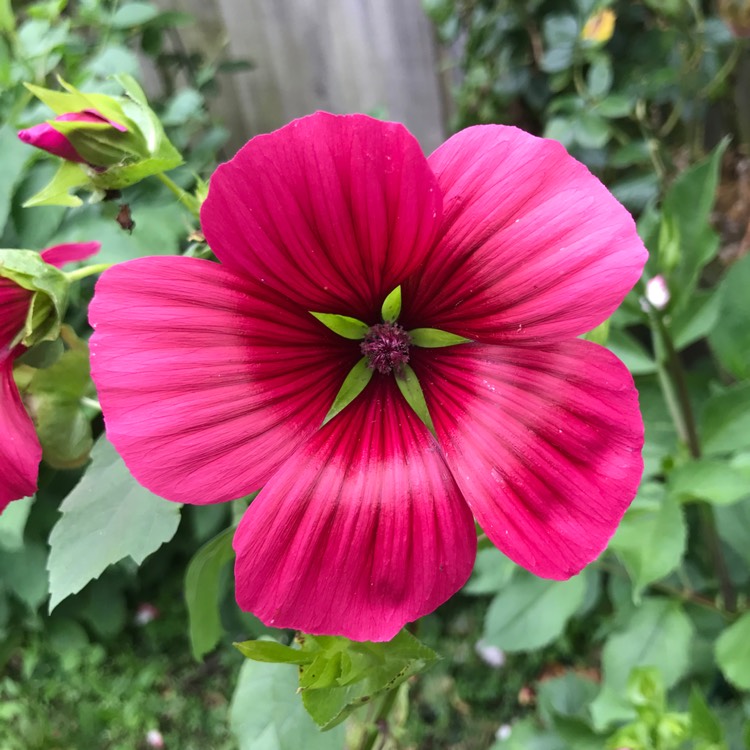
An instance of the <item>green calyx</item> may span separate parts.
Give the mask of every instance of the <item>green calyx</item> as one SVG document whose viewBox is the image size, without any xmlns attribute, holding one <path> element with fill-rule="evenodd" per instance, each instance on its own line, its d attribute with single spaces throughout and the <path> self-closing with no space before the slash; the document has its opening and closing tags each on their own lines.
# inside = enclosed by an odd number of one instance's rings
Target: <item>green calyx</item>
<svg viewBox="0 0 750 750">
<path fill-rule="evenodd" d="M 33 292 L 23 329 L 19 333 L 15 344 L 21 343 L 27 348 L 42 341 L 57 339 L 59 334 L 61 322 L 67 306 L 69 282 L 64 273 L 43 261 L 39 253 L 30 250 L 0 249 L 0 277 L 9 279 L 20 287 Z"/>
</svg>

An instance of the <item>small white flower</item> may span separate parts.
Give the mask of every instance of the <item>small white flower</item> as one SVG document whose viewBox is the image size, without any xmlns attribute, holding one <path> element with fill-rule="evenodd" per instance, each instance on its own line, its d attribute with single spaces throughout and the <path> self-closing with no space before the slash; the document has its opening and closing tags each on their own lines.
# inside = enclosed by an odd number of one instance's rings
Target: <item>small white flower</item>
<svg viewBox="0 0 750 750">
<path fill-rule="evenodd" d="M 496 730 L 495 736 L 498 741 L 505 741 L 509 739 L 512 733 L 512 727 L 508 724 L 503 724 Z"/>
<path fill-rule="evenodd" d="M 161 749 L 165 747 L 164 739 L 161 733 L 158 729 L 152 729 L 147 732 L 146 737 L 146 741 L 147 745 L 151 748 Z"/>
</svg>

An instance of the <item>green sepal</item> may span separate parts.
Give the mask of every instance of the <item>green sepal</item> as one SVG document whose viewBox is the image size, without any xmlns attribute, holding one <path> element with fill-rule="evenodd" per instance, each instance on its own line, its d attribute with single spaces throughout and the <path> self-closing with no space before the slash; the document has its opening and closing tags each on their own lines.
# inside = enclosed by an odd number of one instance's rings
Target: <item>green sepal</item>
<svg viewBox="0 0 750 750">
<path fill-rule="evenodd" d="M 396 382 L 401 393 L 409 405 L 434 436 L 435 434 L 435 429 L 429 413 L 424 394 L 415 372 L 409 365 L 404 365 L 403 369 L 400 373 L 396 375 Z"/>
<path fill-rule="evenodd" d="M 411 343 L 416 346 L 426 348 L 438 348 L 456 345 L 465 343 L 469 343 L 473 340 L 461 336 L 437 329 L 429 328 L 417 328 L 408 332 L 411 339 Z"/>
<path fill-rule="evenodd" d="M 61 322 L 67 306 L 69 283 L 65 275 L 59 270 L 43 261 L 39 253 L 30 250 L 0 249 L 0 277 L 8 278 L 19 286 L 33 292 L 24 327 L 15 343 L 22 343 L 27 348 L 45 340 L 54 340 L 59 336 Z"/>
<path fill-rule="evenodd" d="M 368 367 L 367 358 L 363 357 L 352 369 L 345 379 L 336 397 L 323 422 L 323 426 L 338 414 L 347 406 L 364 390 L 371 380 L 374 371 Z"/>
<path fill-rule="evenodd" d="M 90 183 L 90 179 L 84 166 L 73 162 L 63 161 L 52 180 L 41 190 L 23 203 L 23 208 L 39 206 L 61 206 L 76 207 L 82 205 L 81 199 L 69 192 L 73 189 Z"/>
<path fill-rule="evenodd" d="M 388 294 L 383 303 L 381 310 L 382 317 L 385 322 L 395 322 L 398 318 L 400 314 L 402 305 L 402 299 L 401 286 L 397 286 L 392 292 Z"/>
<path fill-rule="evenodd" d="M 255 661 L 274 663 L 285 663 L 301 665 L 312 663 L 315 658 L 314 654 L 287 646 L 272 640 L 251 640 L 233 644 L 244 656 Z"/>
<path fill-rule="evenodd" d="M 365 323 L 357 319 L 343 315 L 312 312 L 310 314 L 335 333 L 345 338 L 352 340 L 359 340 L 363 339 L 369 328 Z"/>
</svg>

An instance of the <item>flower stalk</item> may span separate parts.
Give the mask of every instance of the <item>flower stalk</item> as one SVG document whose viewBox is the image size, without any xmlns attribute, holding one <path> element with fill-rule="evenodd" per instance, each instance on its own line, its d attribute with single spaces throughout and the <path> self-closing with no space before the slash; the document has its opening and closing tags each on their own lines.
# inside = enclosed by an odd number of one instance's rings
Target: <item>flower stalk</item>
<svg viewBox="0 0 750 750">
<path fill-rule="evenodd" d="M 82 267 L 73 271 L 64 274 L 69 282 L 77 281 L 87 277 L 101 273 L 111 267 L 114 264 L 108 263 L 101 263 Z"/>
</svg>

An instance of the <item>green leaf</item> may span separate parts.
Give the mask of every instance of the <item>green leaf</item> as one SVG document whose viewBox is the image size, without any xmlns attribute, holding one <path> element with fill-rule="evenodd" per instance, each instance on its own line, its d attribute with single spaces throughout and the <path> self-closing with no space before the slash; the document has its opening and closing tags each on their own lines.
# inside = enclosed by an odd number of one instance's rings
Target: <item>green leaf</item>
<svg viewBox="0 0 750 750">
<path fill-rule="evenodd" d="M 642 486 L 634 503 L 627 512 L 609 546 L 623 562 L 632 579 L 634 600 L 638 601 L 643 590 L 649 583 L 663 578 L 678 567 L 684 554 L 687 537 L 687 529 L 681 506 L 676 497 L 665 493 L 663 485 L 652 483 Z"/>
<path fill-rule="evenodd" d="M 297 692 L 297 670 L 290 665 L 260 663 L 247 660 L 242 666 L 230 707 L 230 725 L 240 750 L 330 750 L 344 747 L 344 727 L 339 727 L 323 735 L 307 714 Z"/>
<path fill-rule="evenodd" d="M 436 433 L 429 413 L 424 395 L 416 374 L 409 365 L 405 365 L 402 372 L 396 376 L 396 383 L 401 393 L 409 405 L 433 435 Z"/>
<path fill-rule="evenodd" d="M 520 569 L 492 601 L 485 618 L 483 640 L 508 652 L 533 650 L 551 642 L 563 632 L 568 620 L 582 604 L 586 591 L 586 577 L 580 574 L 566 581 L 555 581 L 539 578 Z"/>
<path fill-rule="evenodd" d="M 515 564 L 495 547 L 492 547 L 478 551 L 472 577 L 463 589 L 461 593 L 473 595 L 495 594 L 502 590 L 508 583 L 518 568 Z"/>
<path fill-rule="evenodd" d="M 19 549 L 23 546 L 24 536 L 24 532 L 31 507 L 34 502 L 34 498 L 30 497 L 17 500 L 9 504 L 0 516 L 0 549 L 8 551 L 14 551 Z"/>
<path fill-rule="evenodd" d="M 750 498 L 728 506 L 720 506 L 715 509 L 717 528 L 721 539 L 743 559 L 746 565 L 750 566 Z"/>
<path fill-rule="evenodd" d="M 365 323 L 349 316 L 333 314 L 311 312 L 311 314 L 328 328 L 342 337 L 352 340 L 359 340 L 363 339 L 369 328 Z"/>
<path fill-rule="evenodd" d="M 595 98 L 601 98 L 607 95 L 611 88 L 613 80 L 613 73 L 610 59 L 605 55 L 598 55 L 594 61 L 590 66 L 587 73 L 587 85 L 590 95 Z"/>
<path fill-rule="evenodd" d="M 42 206 L 59 206 L 76 207 L 82 205 L 81 199 L 71 193 L 72 189 L 88 184 L 90 179 L 81 164 L 63 161 L 53 179 L 40 191 L 24 202 L 23 208 Z"/>
<path fill-rule="evenodd" d="M 389 642 L 379 643 L 364 642 L 360 643 L 341 638 L 305 636 L 302 648 L 313 652 L 316 657 L 309 665 L 300 667 L 300 687 L 305 707 L 318 725 L 325 730 L 335 726 L 345 719 L 355 709 L 395 689 L 413 675 L 425 669 L 437 658 L 436 654 L 404 630 Z"/>
<path fill-rule="evenodd" d="M 47 578 L 45 574 L 45 564 L 47 557 L 47 551 L 44 545 L 34 542 L 27 542 L 21 549 L 14 551 L 0 551 L 0 578 L 5 586 L 32 610 L 37 609 L 47 596 Z"/>
<path fill-rule="evenodd" d="M 127 29 L 143 25 L 156 18 L 159 14 L 158 9 L 150 3 L 144 2 L 130 2 L 119 7 L 110 20 L 110 26 L 114 29 Z"/>
<path fill-rule="evenodd" d="M 720 745 L 725 742 L 724 733 L 720 721 L 711 710 L 702 693 L 697 686 L 693 686 L 689 700 L 689 707 L 692 739 L 714 744 L 715 746 Z M 720 750 L 716 746 L 715 750 Z"/>
<path fill-rule="evenodd" d="M 27 250 L 0 249 L 0 277 L 5 277 L 22 287 L 33 292 L 21 340 L 24 346 L 30 347 L 42 341 L 56 339 L 59 334 L 61 321 L 67 307 L 69 283 L 62 272 L 43 261 L 39 253 Z"/>
<path fill-rule="evenodd" d="M 573 132 L 578 143 L 585 148 L 601 148 L 605 146 L 609 140 L 611 135 L 610 126 L 606 119 L 592 111 L 593 112 L 581 112 L 573 122 Z"/>
<path fill-rule="evenodd" d="M 85 475 L 60 506 L 62 516 L 53 528 L 49 538 L 50 550 L 48 565 L 50 584 L 50 611 L 66 597 L 79 591 L 90 581 L 96 578 L 110 565 L 129 556 L 138 564 L 173 536 L 179 523 L 180 505 L 162 499 L 140 486 L 132 476 L 112 445 L 103 437 L 98 440 L 91 453 L 92 461 Z"/>
<path fill-rule="evenodd" d="M 715 651 L 717 663 L 728 681 L 741 690 L 750 690 L 750 612 L 746 612 L 720 635 L 716 643 Z"/>
<path fill-rule="evenodd" d="M 641 375 L 656 372 L 657 366 L 653 358 L 639 341 L 624 331 L 614 328 L 610 330 L 607 347 L 625 364 L 633 375 Z"/>
<path fill-rule="evenodd" d="M 702 416 L 700 432 L 705 453 L 709 455 L 719 455 L 750 448 L 750 383 L 743 383 L 731 387 L 711 396 L 706 403 Z"/>
<path fill-rule="evenodd" d="M 676 684 L 685 674 L 689 668 L 693 625 L 677 601 L 659 598 L 647 598 L 633 613 L 625 625 L 608 638 L 602 653 L 603 684 L 601 692 L 591 707 L 596 728 L 603 728 L 613 721 L 633 717 L 633 711 L 626 699 L 628 681 L 631 671 L 636 667 L 652 667 L 658 670 L 667 689 Z"/>
<path fill-rule="evenodd" d="M 0 154 L 2 154 L 2 174 L 3 178 L 0 182 L 0 235 L 2 235 L 8 218 L 15 189 L 24 176 L 24 172 L 27 164 L 34 155 L 34 150 L 20 140 L 15 129 L 8 124 L 4 124 L 0 129 Z M 2 14 L 1 5 L 4 0 L 0 0 L 0 17 Z"/>
<path fill-rule="evenodd" d="M 194 658 L 198 660 L 215 647 L 224 632 L 219 613 L 220 577 L 223 569 L 234 557 L 232 542 L 235 530 L 233 527 L 224 530 L 201 547 L 192 558 L 187 569 L 185 579 L 185 598 L 187 606 L 191 647 Z"/>
<path fill-rule="evenodd" d="M 351 403 L 364 390 L 371 380 L 374 371 L 368 365 L 367 358 L 363 357 L 352 369 L 346 377 L 332 405 L 322 423 L 326 424 Z"/>
<path fill-rule="evenodd" d="M 715 459 L 700 459 L 676 468 L 670 475 L 669 480 L 670 492 L 674 497 L 683 501 L 690 500 L 701 500 L 717 505 L 726 505 L 734 503 L 750 494 L 750 477 L 748 472 L 732 467 L 730 463 Z"/>
<path fill-rule="evenodd" d="M 15 16 L 11 5 L 10 0 L 0 0 L 0 32 L 13 32 L 15 29 Z M 0 233 L 2 232 L 2 228 L 0 226 Z"/>
<path fill-rule="evenodd" d="M 660 270 L 668 275 L 669 285 L 673 293 L 673 309 L 679 308 L 681 302 L 687 304 L 702 267 L 715 256 L 719 245 L 718 236 L 710 224 L 710 214 L 714 203 L 718 181 L 721 159 L 729 141 L 723 140 L 705 160 L 683 172 L 666 193 L 662 207 L 663 221 L 674 223 L 674 230 L 679 238 L 679 255 L 674 270 L 670 272 L 672 261 L 668 258 L 665 266 L 661 257 L 657 258 L 657 264 Z"/>
<path fill-rule="evenodd" d="M 411 338 L 412 344 L 419 347 L 430 348 L 438 348 L 466 343 L 470 343 L 472 340 L 442 330 L 430 328 L 417 328 L 408 332 Z"/>
<path fill-rule="evenodd" d="M 401 286 L 397 286 L 392 292 L 388 294 L 383 303 L 381 311 L 382 317 L 385 322 L 393 322 L 397 320 L 401 312 L 402 300 Z"/>
<path fill-rule="evenodd" d="M 669 328 L 672 334 L 674 345 L 678 351 L 707 336 L 713 331 L 720 318 L 721 310 L 721 288 L 709 291 L 697 290 L 691 295 L 690 304 L 683 307 L 670 317 Z"/>
<path fill-rule="evenodd" d="M 735 377 L 739 379 L 750 379 L 750 304 L 748 304 L 748 291 L 750 287 L 750 256 L 746 256 L 732 266 L 720 286 L 721 293 L 720 312 L 716 312 L 720 323 L 713 327 L 709 340 L 712 349 L 722 366 Z"/>
<path fill-rule="evenodd" d="M 315 655 L 311 652 L 293 648 L 271 640 L 262 639 L 233 644 L 246 658 L 261 662 L 295 664 L 299 665 L 312 663 L 315 659 Z"/>
</svg>

